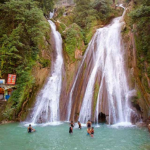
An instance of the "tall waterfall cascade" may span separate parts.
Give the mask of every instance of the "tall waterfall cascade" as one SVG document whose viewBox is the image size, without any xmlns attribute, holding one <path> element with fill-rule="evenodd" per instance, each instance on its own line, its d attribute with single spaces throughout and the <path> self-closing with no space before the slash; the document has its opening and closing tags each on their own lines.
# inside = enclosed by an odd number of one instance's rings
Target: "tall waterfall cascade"
<svg viewBox="0 0 150 150">
<path fill-rule="evenodd" d="M 67 116 L 67 121 L 71 120 L 70 119 L 72 104 L 72 98 L 73 94 L 76 84 L 77 80 L 79 77 L 79 75 L 81 71 L 85 60 L 87 56 L 88 52 L 90 49 L 90 45 L 92 45 L 94 41 L 95 38 L 93 38 L 89 44 L 89 45 L 85 53 L 81 64 L 79 68 L 76 76 L 72 87 L 69 95 L 68 111 Z"/>
<path fill-rule="evenodd" d="M 72 102 L 72 97 L 77 81 L 82 70 L 82 67 L 89 52 L 90 54 L 91 52 L 93 65 L 88 77 L 86 88 L 84 94 L 82 103 L 79 114 L 79 119 L 78 119 L 81 123 L 85 123 L 93 117 L 98 124 L 98 120 L 99 113 L 104 111 L 108 112 L 107 117 L 108 115 L 108 122 L 113 124 L 120 123 L 130 123 L 131 114 L 132 110 L 129 105 L 129 94 L 130 92 L 128 84 L 127 77 L 125 69 L 124 54 L 124 47 L 121 39 L 121 30 L 124 23 L 122 18 L 124 14 L 122 16 L 114 19 L 113 20 L 110 25 L 104 27 L 97 30 L 91 41 L 88 46 L 82 62 L 77 74 L 70 93 L 68 108 L 68 115 L 67 119 L 69 120 L 71 112 Z M 93 106 L 94 92 L 94 88 L 96 83 L 97 77 L 99 80 L 99 89 L 97 94 L 97 98 L 95 106 Z M 108 110 L 103 110 L 105 105 L 107 104 Z"/>
<path fill-rule="evenodd" d="M 49 21 L 49 25 L 50 23 L 52 35 L 54 39 L 55 48 L 56 52 L 56 57 L 53 63 L 52 69 L 51 71 L 51 75 L 48 79 L 47 82 L 42 90 L 39 94 L 37 98 L 35 106 L 33 110 L 32 117 L 32 123 L 43 123 L 55 122 L 60 121 L 59 107 L 59 103 L 61 91 L 62 83 L 62 71 L 63 65 L 62 46 L 62 39 L 60 34 L 57 30 L 56 32 L 56 27 L 54 23 L 50 20 Z"/>
</svg>

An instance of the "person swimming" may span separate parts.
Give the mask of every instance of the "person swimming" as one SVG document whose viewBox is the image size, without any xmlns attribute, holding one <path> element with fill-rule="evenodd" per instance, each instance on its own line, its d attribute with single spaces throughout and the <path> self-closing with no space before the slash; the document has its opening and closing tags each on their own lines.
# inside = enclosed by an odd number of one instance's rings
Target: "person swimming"
<svg viewBox="0 0 150 150">
<path fill-rule="evenodd" d="M 29 133 L 37 131 L 31 127 L 31 124 L 29 124 L 28 130 L 28 134 Z"/>
<path fill-rule="evenodd" d="M 94 137 L 94 127 L 92 127 L 90 131 L 91 138 L 92 137 Z"/>
<path fill-rule="evenodd" d="M 78 120 L 79 129 L 83 128 L 81 126 L 81 124 Z"/>
<path fill-rule="evenodd" d="M 69 131 L 70 134 L 73 133 L 73 128 L 74 127 L 70 126 Z"/>
<path fill-rule="evenodd" d="M 91 129 L 89 128 L 87 128 L 87 135 L 90 135 L 91 133 Z"/>
<path fill-rule="evenodd" d="M 70 123 L 71 127 L 74 127 L 74 124 L 72 120 Z"/>
<path fill-rule="evenodd" d="M 91 128 L 92 124 L 90 120 L 88 120 L 87 124 L 87 128 Z"/>
</svg>

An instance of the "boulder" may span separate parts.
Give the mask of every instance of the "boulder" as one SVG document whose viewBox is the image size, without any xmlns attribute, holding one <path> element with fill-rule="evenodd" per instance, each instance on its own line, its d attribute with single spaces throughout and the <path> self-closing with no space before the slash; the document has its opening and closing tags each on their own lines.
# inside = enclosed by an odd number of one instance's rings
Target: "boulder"
<svg viewBox="0 0 150 150">
<path fill-rule="evenodd" d="M 109 116 L 106 116 L 106 123 L 109 124 Z"/>
<path fill-rule="evenodd" d="M 2 122 L 1 120 L 1 124 L 3 124 L 14 123 L 14 121 L 3 120 Z"/>
<path fill-rule="evenodd" d="M 82 51 L 81 51 L 77 49 L 75 51 L 75 59 L 82 59 Z"/>
</svg>

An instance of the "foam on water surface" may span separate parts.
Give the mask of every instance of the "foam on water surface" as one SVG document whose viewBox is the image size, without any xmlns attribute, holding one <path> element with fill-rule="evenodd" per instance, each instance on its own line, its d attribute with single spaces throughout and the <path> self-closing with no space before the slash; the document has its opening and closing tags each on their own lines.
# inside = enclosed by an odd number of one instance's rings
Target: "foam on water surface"
<svg viewBox="0 0 150 150">
<path fill-rule="evenodd" d="M 111 125 L 111 127 L 115 128 L 124 127 L 135 127 L 135 125 L 134 125 L 130 122 L 119 122 L 119 123 Z"/>
</svg>

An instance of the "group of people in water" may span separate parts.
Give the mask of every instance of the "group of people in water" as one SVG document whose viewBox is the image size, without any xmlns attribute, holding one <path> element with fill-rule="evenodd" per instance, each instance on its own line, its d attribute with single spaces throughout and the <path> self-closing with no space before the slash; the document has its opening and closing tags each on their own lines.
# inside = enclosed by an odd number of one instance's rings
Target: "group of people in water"
<svg viewBox="0 0 150 150">
<path fill-rule="evenodd" d="M 89 136 L 94 137 L 94 127 L 92 127 L 92 122 L 89 120 L 88 119 L 87 126 L 87 135 L 91 135 Z M 69 134 L 73 133 L 73 130 L 74 124 L 72 120 L 70 123 L 69 133 L 71 133 Z M 31 127 L 31 124 L 29 124 L 28 131 L 27 129 L 28 133 L 30 133 L 37 131 Z M 78 125 L 79 129 L 82 129 L 81 123 L 78 121 Z"/>
<path fill-rule="evenodd" d="M 91 135 L 89 136 L 94 137 L 94 127 L 92 127 L 92 122 L 89 120 L 88 119 L 87 126 L 87 135 Z M 73 130 L 74 124 L 72 120 L 70 123 L 69 133 L 72 134 L 73 132 Z M 78 121 L 79 130 L 80 129 L 82 129 L 81 123 Z"/>
<path fill-rule="evenodd" d="M 74 124 L 72 120 L 70 123 L 69 133 L 73 133 L 73 130 Z M 79 129 L 83 128 L 81 126 L 81 124 L 78 120 Z"/>
</svg>

